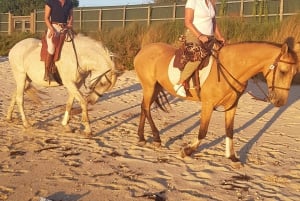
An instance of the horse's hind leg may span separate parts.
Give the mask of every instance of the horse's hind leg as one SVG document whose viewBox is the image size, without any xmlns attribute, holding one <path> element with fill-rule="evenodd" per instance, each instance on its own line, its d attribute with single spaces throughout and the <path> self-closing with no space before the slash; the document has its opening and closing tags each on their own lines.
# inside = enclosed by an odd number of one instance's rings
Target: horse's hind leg
<svg viewBox="0 0 300 201">
<path fill-rule="evenodd" d="M 16 103 L 16 96 L 17 92 L 15 89 L 12 94 L 10 105 L 9 105 L 6 118 L 7 121 L 11 121 L 12 119 L 12 115 L 14 108 L 14 107 Z"/>
<path fill-rule="evenodd" d="M 17 103 L 19 111 L 20 114 L 22 119 L 23 125 L 26 128 L 30 127 L 31 125 L 27 119 L 24 110 L 24 90 L 28 87 L 30 83 L 27 81 L 26 80 L 26 74 L 21 74 L 20 76 L 19 74 L 16 80 L 17 80 L 17 88 L 15 94 L 15 102 Z M 13 99 L 12 98 L 11 104 L 9 110 L 13 111 L 13 109 L 11 107 L 15 104 Z M 14 94 L 13 95 L 14 97 Z"/>
<path fill-rule="evenodd" d="M 145 119 L 147 118 L 151 128 L 153 136 L 153 141 L 156 146 L 160 146 L 161 144 L 161 140 L 159 134 L 159 132 L 152 118 L 151 111 L 151 106 L 154 101 L 157 97 L 159 90 L 158 90 L 154 88 L 149 88 L 151 89 L 144 89 L 144 91 L 143 96 L 144 94 L 143 100 L 141 106 L 141 113 L 138 131 L 139 140 L 139 144 L 142 145 L 143 145 L 147 142 L 146 141 L 144 137 L 144 133 Z"/>
<path fill-rule="evenodd" d="M 139 123 L 138 132 L 139 140 L 138 144 L 141 146 L 145 145 L 146 143 L 146 141 L 144 135 L 144 129 L 146 116 L 146 112 L 144 108 L 144 98 L 141 104 L 141 111 Z"/>
</svg>

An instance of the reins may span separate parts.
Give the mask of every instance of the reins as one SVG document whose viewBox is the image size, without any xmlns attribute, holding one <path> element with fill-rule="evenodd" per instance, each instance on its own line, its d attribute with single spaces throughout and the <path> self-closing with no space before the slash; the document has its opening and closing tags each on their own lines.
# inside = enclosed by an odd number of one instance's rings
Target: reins
<svg viewBox="0 0 300 201">
<path fill-rule="evenodd" d="M 267 95 L 257 81 L 258 79 L 256 77 L 252 77 L 253 82 L 255 83 L 258 88 L 263 94 L 265 97 L 264 99 L 260 98 L 256 96 L 252 93 L 249 91 L 247 91 L 248 94 L 252 96 L 253 99 L 262 101 L 266 102 L 269 101 L 268 95 Z"/>
<path fill-rule="evenodd" d="M 67 32 L 66 33 L 65 43 L 66 42 L 71 42 L 72 44 L 72 45 L 76 60 L 77 68 L 78 73 L 82 75 L 84 74 L 84 70 L 81 67 L 79 63 L 78 56 L 78 55 L 75 44 L 74 39 L 74 33 L 72 29 L 66 28 L 61 31 L 61 33 Z M 96 94 L 100 97 L 103 95 L 101 94 L 96 91 L 96 87 L 97 85 L 100 81 L 103 76 L 105 76 L 105 77 L 110 84 L 112 84 L 111 80 L 108 78 L 106 74 L 111 71 L 111 69 L 98 76 L 94 79 L 95 81 L 90 88 L 90 90 Z M 84 81 L 84 87 L 87 89 L 86 83 Z M 91 74 L 91 72 L 88 73 Z M 93 81 L 92 79 L 91 82 Z"/>
<path fill-rule="evenodd" d="M 225 80 L 234 91 L 236 92 L 238 98 L 244 91 L 245 90 L 240 91 L 235 88 L 229 81 L 226 75 L 224 74 L 226 73 L 237 83 L 244 88 L 246 88 L 246 86 L 234 77 L 223 65 L 220 61 L 219 59 L 219 55 L 218 55 L 223 46 L 221 42 L 215 39 L 216 42 L 218 43 L 219 47 L 218 49 L 213 49 L 211 50 L 215 53 L 211 55 L 215 58 L 215 59 L 217 63 L 218 81 L 219 83 L 221 78 L 221 74 L 222 74 Z M 215 111 L 224 112 L 231 110 L 238 102 L 238 99 L 236 99 L 236 100 L 228 109 L 224 110 L 218 110 L 218 109 L 214 107 L 214 109 Z"/>
<path fill-rule="evenodd" d="M 67 29 L 63 29 L 62 31 L 66 31 L 66 35 L 65 42 L 70 42 L 72 43 L 73 51 L 74 51 L 76 60 L 77 68 L 79 74 L 83 74 L 83 71 L 79 63 L 77 51 L 75 46 L 74 37 L 74 33 L 72 29 L 71 29 L 65 28 Z"/>
</svg>

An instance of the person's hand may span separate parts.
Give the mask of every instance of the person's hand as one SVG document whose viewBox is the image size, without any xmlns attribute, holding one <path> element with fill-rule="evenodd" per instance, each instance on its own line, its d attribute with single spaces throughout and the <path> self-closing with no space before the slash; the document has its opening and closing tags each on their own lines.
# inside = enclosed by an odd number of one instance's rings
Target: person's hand
<svg viewBox="0 0 300 201">
<path fill-rule="evenodd" d="M 53 28 L 51 29 L 50 30 L 50 31 L 48 35 L 48 38 L 55 37 L 56 36 L 56 32 Z"/>
<path fill-rule="evenodd" d="M 72 29 L 72 24 L 67 24 L 67 28 L 70 29 Z"/>
<path fill-rule="evenodd" d="M 225 45 L 226 39 L 225 41 L 224 37 L 220 37 L 217 39 L 221 42 L 222 42 L 223 45 Z"/>
<path fill-rule="evenodd" d="M 199 37 L 198 35 L 198 40 L 202 42 L 202 43 L 206 43 L 208 41 L 208 37 L 205 35 L 200 35 Z"/>
</svg>

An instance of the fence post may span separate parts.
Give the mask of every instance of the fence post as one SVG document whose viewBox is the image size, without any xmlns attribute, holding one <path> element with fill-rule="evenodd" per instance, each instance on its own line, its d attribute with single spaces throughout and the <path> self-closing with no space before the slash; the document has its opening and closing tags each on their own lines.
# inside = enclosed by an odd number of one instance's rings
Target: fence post
<svg viewBox="0 0 300 201">
<path fill-rule="evenodd" d="M 240 11 L 240 17 L 243 17 L 244 7 L 244 0 L 241 0 Z"/>
<path fill-rule="evenodd" d="M 122 27 L 125 28 L 126 20 L 126 6 L 124 6 L 123 9 L 123 14 L 122 18 L 123 16 L 122 23 Z"/>
<path fill-rule="evenodd" d="M 99 25 L 98 28 L 100 32 L 102 29 L 102 10 L 100 7 L 99 14 Z"/>
<path fill-rule="evenodd" d="M 30 20 L 30 32 L 32 33 L 36 33 L 36 11 L 35 9 L 32 13 L 31 11 Z"/>
<path fill-rule="evenodd" d="M 79 14 L 79 29 L 82 30 L 82 10 L 80 7 Z"/>
<path fill-rule="evenodd" d="M 12 31 L 12 15 L 10 11 L 8 14 L 8 35 L 11 35 Z"/>
<path fill-rule="evenodd" d="M 174 2 L 173 5 L 173 21 L 177 20 L 176 19 L 176 2 Z"/>
<path fill-rule="evenodd" d="M 147 26 L 150 26 L 150 23 L 151 19 L 150 21 L 151 15 L 151 8 L 152 7 L 148 6 L 147 20 Z"/>
<path fill-rule="evenodd" d="M 280 0 L 280 23 L 283 19 L 283 14 L 284 8 L 283 10 L 284 4 L 283 0 Z"/>
</svg>

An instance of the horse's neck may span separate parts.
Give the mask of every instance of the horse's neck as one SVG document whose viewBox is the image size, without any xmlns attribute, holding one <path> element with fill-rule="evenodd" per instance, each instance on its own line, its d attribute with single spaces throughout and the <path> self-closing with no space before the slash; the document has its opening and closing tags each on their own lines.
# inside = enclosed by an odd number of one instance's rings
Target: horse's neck
<svg viewBox="0 0 300 201">
<path fill-rule="evenodd" d="M 241 44 L 236 46 L 232 46 L 224 49 L 220 59 L 221 63 L 224 67 L 229 69 L 233 76 L 242 82 L 246 82 L 248 80 L 252 77 L 262 72 L 274 63 L 275 59 L 279 55 L 280 51 L 278 48 L 268 45 L 264 46 L 261 44 L 256 45 L 251 43 L 252 44 Z"/>
</svg>

